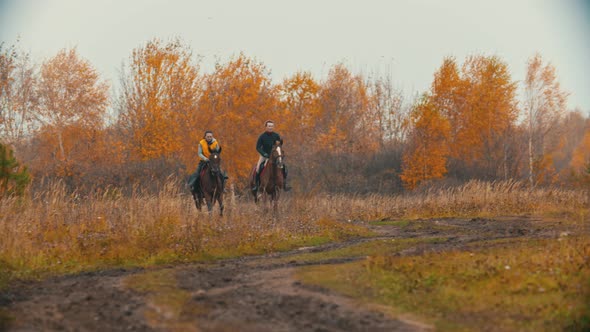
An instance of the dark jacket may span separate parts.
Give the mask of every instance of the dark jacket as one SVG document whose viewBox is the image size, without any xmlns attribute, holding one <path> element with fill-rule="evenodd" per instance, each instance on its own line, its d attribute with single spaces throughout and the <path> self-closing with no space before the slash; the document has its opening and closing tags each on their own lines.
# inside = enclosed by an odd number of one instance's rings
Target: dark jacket
<svg viewBox="0 0 590 332">
<path fill-rule="evenodd" d="M 256 146 L 257 151 L 264 157 L 268 158 L 276 141 L 280 141 L 282 146 L 283 141 L 278 133 L 274 132 L 271 133 L 265 132 L 260 135 L 258 140 Z"/>
</svg>

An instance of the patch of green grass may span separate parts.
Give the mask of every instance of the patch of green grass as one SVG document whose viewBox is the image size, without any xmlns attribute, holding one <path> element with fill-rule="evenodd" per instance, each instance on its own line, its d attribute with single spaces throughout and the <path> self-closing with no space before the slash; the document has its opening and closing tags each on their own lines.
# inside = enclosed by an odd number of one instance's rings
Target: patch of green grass
<svg viewBox="0 0 590 332">
<path fill-rule="evenodd" d="M 411 313 L 435 324 L 437 329 L 445 331 L 493 329 L 504 330 L 586 330 L 590 328 L 590 245 L 590 237 L 544 240 L 527 240 L 502 243 L 490 248 L 473 248 L 468 251 L 458 251 L 428 254 L 410 257 L 395 257 L 384 255 L 374 255 L 363 261 L 336 265 L 303 267 L 299 270 L 298 277 L 305 283 L 319 285 L 373 303 L 383 304 L 403 312 Z"/>
<path fill-rule="evenodd" d="M 457 226 L 438 223 L 436 220 L 420 221 L 403 219 L 401 220 L 383 220 L 373 221 L 368 224 L 375 226 L 392 226 L 399 227 L 407 231 L 422 231 L 426 230 L 435 231 L 445 231 L 456 230 L 460 227 Z"/>
<path fill-rule="evenodd" d="M 416 246 L 423 243 L 435 243 L 445 241 L 445 239 L 439 238 L 418 239 L 414 238 L 408 239 L 388 239 L 370 240 L 353 245 L 337 249 L 331 250 L 298 254 L 285 257 L 280 260 L 285 261 L 293 261 L 310 263 L 341 258 L 351 258 L 364 257 L 372 255 L 384 255 L 393 254 L 408 248 Z"/>
<path fill-rule="evenodd" d="M 409 220 L 379 220 L 375 221 L 371 221 L 370 223 L 371 225 L 380 226 L 395 226 L 402 227 L 402 228 L 407 226 L 411 223 L 410 222 Z"/>
<path fill-rule="evenodd" d="M 584 225 L 588 220 L 590 213 L 590 209 L 578 209 L 576 210 L 568 210 L 564 211 L 562 210 L 546 211 L 541 214 L 544 218 L 546 220 L 564 222 L 562 223 L 577 225 Z"/>
<path fill-rule="evenodd" d="M 460 229 L 460 227 L 453 225 L 439 224 L 434 221 L 422 221 L 418 222 L 411 222 L 403 228 L 407 231 L 423 231 L 427 230 L 432 231 L 447 231 Z"/>
</svg>

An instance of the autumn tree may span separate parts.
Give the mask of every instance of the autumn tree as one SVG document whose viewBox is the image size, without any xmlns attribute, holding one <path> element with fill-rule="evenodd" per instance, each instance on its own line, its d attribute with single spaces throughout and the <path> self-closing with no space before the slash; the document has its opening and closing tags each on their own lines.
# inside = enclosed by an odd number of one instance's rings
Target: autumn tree
<svg viewBox="0 0 590 332">
<path fill-rule="evenodd" d="M 447 171 L 446 165 L 449 152 L 448 143 L 450 128 L 449 121 L 431 101 L 428 96 L 424 96 L 420 102 L 413 109 L 410 119 L 412 126 L 409 145 L 403 156 L 403 170 L 401 178 L 407 188 L 412 189 L 422 182 L 443 177 Z"/>
<path fill-rule="evenodd" d="M 380 122 L 379 116 L 370 106 L 370 96 L 366 83 L 360 75 L 354 75 L 342 64 L 338 64 L 330 69 L 326 81 L 322 83 L 320 93 L 321 117 L 317 121 L 322 130 L 321 141 L 323 146 L 337 153 L 364 153 L 376 151 L 381 141 L 379 126 Z"/>
<path fill-rule="evenodd" d="M 571 179 L 575 186 L 581 187 L 585 189 L 587 194 L 587 203 L 590 208 L 590 118 L 586 122 L 586 126 L 584 135 L 578 146 L 575 148 L 571 162 Z"/>
<path fill-rule="evenodd" d="M 41 66 L 38 88 L 39 98 L 39 106 L 35 111 L 34 116 L 46 138 L 53 138 L 52 148 L 45 151 L 46 155 L 38 157 L 49 158 L 41 162 L 56 164 L 60 169 L 58 175 L 70 176 L 71 166 L 77 162 L 78 153 L 73 153 L 71 147 L 88 138 L 88 133 L 98 128 L 102 128 L 105 112 L 108 105 L 108 84 L 101 80 L 98 73 L 90 63 L 78 55 L 76 49 L 64 50 L 59 51 L 57 55 L 45 61 Z M 74 131 L 74 135 L 64 133 Z"/>
<path fill-rule="evenodd" d="M 318 131 L 318 121 L 321 117 L 321 110 L 319 102 L 319 95 L 320 85 L 313 78 L 310 72 L 299 72 L 286 79 L 278 86 L 281 103 L 281 107 L 284 111 L 284 118 L 283 122 L 285 129 L 294 140 L 298 143 L 302 143 L 308 139 L 314 139 Z"/>
<path fill-rule="evenodd" d="M 509 143 L 509 134 L 513 131 L 518 111 L 515 96 L 516 85 L 512 80 L 507 65 L 496 56 L 468 56 L 460 71 L 453 58 L 446 58 L 436 74 L 431 90 L 433 104 L 449 122 L 451 128 L 449 142 L 450 156 L 454 160 L 453 164 L 463 166 L 463 171 L 470 167 L 475 176 L 493 179 L 506 172 L 508 159 Z"/>
<path fill-rule="evenodd" d="M 320 84 L 314 80 L 310 72 L 297 72 L 292 76 L 285 79 L 278 87 L 278 91 L 280 99 L 281 118 L 282 130 L 281 134 L 289 138 L 289 163 L 293 167 L 289 168 L 298 174 L 297 179 L 311 179 L 313 175 L 313 157 L 316 151 L 309 146 L 308 142 L 313 142 L 317 141 L 320 134 L 322 132 L 319 126 L 321 117 L 321 109 L 319 101 L 319 96 Z M 299 185 L 309 189 L 309 181 L 298 181 Z"/>
<path fill-rule="evenodd" d="M 133 50 L 129 65 L 123 69 L 121 80 L 121 92 L 116 103 L 119 113 L 118 126 L 123 129 L 124 137 L 133 158 L 143 160 L 166 158 L 179 159 L 187 165 L 193 164 L 198 140 L 202 134 L 201 129 L 206 116 L 198 111 L 198 101 L 201 94 L 201 79 L 198 66 L 193 63 L 192 51 L 178 39 L 165 43 L 157 39 L 148 42 L 142 47 Z"/>
<path fill-rule="evenodd" d="M 23 52 L 19 52 L 14 45 L 4 49 L 0 43 L 0 136 L 4 142 L 13 146 L 24 138 L 26 134 L 30 134 L 33 128 L 32 115 L 37 105 L 37 95 L 35 90 L 36 78 L 34 72 L 34 68 L 30 61 L 29 55 Z"/>
<path fill-rule="evenodd" d="M 405 140 L 407 132 L 406 119 L 408 115 L 404 108 L 404 99 L 401 91 L 394 88 L 390 77 L 379 77 L 367 83 L 369 91 L 371 114 L 377 117 L 377 125 L 372 128 L 379 133 L 382 143 L 389 142 L 395 144 L 399 144 Z"/>
<path fill-rule="evenodd" d="M 242 53 L 224 64 L 220 63 L 216 64 L 214 72 L 206 76 L 204 82 L 204 91 L 199 101 L 199 110 L 206 117 L 198 128 L 200 133 L 207 129 L 213 130 L 223 146 L 223 151 L 224 164 L 232 176 L 242 179 L 246 179 L 257 158 L 255 146 L 258 137 L 264 130 L 264 121 L 272 118 L 276 123 L 277 132 L 282 132 L 286 125 L 282 120 L 279 104 L 278 88 L 272 84 L 269 71 L 262 63 L 248 57 Z M 286 144 L 290 139 L 283 134 Z"/>
<path fill-rule="evenodd" d="M 477 164 L 483 169 L 485 178 L 494 179 L 501 175 L 507 167 L 508 153 L 508 139 L 514 127 L 518 114 L 516 95 L 516 84 L 512 79 L 507 64 L 495 56 L 488 57 L 476 56 L 467 59 L 464 70 L 469 84 L 467 95 L 467 113 L 468 129 L 464 130 L 463 144 L 475 143 L 473 158 L 480 158 Z"/>
<path fill-rule="evenodd" d="M 586 172 L 590 163 L 590 119 L 586 121 L 586 126 L 583 138 L 573 152 L 573 153 L 570 165 L 576 173 L 582 173 Z"/>
<path fill-rule="evenodd" d="M 368 186 L 366 191 L 374 191 L 390 193 L 402 191 L 403 185 L 399 176 L 402 170 L 403 152 L 405 148 L 410 128 L 409 119 L 412 108 L 412 103 L 407 103 L 401 90 L 394 87 L 393 76 L 381 76 L 376 73 L 365 78 L 369 99 L 369 115 L 375 118 L 371 127 L 365 130 L 372 133 L 371 137 L 377 140 L 378 148 L 374 153 L 363 154 L 366 163 L 363 167 L 363 171 L 366 175 L 365 179 L 360 180 Z"/>
<path fill-rule="evenodd" d="M 0 132 L 5 140 L 10 127 L 12 127 L 11 122 L 12 117 L 9 113 L 12 107 L 10 102 L 12 93 L 12 89 L 14 77 L 13 73 L 16 67 L 15 63 L 17 60 L 17 54 L 13 46 L 6 48 L 2 42 L 0 45 Z"/>
<path fill-rule="evenodd" d="M 553 130 L 565 111 L 567 98 L 567 93 L 563 92 L 557 79 L 555 68 L 549 63 L 543 65 L 543 59 L 538 53 L 527 62 L 527 72 L 525 82 L 525 92 L 524 111 L 527 119 L 528 131 L 529 182 L 532 188 L 539 178 L 538 174 L 547 170 L 547 168 L 552 167 L 551 155 L 546 154 L 546 144 L 545 139 L 549 133 Z"/>
<path fill-rule="evenodd" d="M 573 157 L 573 152 L 583 139 L 587 129 L 590 124 L 590 118 L 580 109 L 574 109 L 574 110 L 566 112 L 559 122 L 556 129 L 554 130 L 555 134 L 550 137 L 558 143 L 555 145 L 554 149 L 559 151 L 554 152 L 559 162 L 557 166 L 560 169 L 566 168 Z"/>
<path fill-rule="evenodd" d="M 456 61 L 453 57 L 448 57 L 443 60 L 442 65 L 434 75 L 434 79 L 431 88 L 431 101 L 434 105 L 441 113 L 441 115 L 448 119 L 450 126 L 450 139 L 449 143 L 450 153 L 453 158 L 460 159 L 466 147 L 461 140 L 465 135 L 461 133 L 468 127 L 467 117 L 463 114 L 466 108 L 466 95 L 468 88 L 468 82 L 461 77 L 461 73 Z"/>
</svg>

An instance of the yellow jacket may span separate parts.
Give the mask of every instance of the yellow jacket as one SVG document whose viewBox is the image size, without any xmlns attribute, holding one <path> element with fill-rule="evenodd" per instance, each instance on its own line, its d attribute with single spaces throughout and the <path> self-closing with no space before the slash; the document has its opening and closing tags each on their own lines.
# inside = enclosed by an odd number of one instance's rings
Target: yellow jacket
<svg viewBox="0 0 590 332">
<path fill-rule="evenodd" d="M 220 147 L 216 139 L 213 139 L 211 143 L 209 144 L 204 138 L 200 140 L 199 145 L 199 156 L 201 160 L 209 159 L 210 154 L 211 154 L 209 150 L 214 151 L 219 151 Z"/>
</svg>

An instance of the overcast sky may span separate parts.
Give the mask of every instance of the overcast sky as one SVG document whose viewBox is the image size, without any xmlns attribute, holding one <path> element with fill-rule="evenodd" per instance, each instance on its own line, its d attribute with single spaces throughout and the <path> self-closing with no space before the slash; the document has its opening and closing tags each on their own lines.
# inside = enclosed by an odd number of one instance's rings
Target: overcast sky
<svg viewBox="0 0 590 332">
<path fill-rule="evenodd" d="M 34 61 L 39 62 L 56 54 L 60 49 L 74 47 L 100 71 L 103 77 L 116 84 L 122 63 L 128 60 L 133 49 L 156 37 L 163 39 L 179 37 L 203 58 L 201 64 L 204 72 L 210 72 L 217 58 L 223 62 L 241 52 L 262 62 L 271 70 L 275 83 L 300 70 L 310 71 L 319 80 L 323 79 L 332 65 L 342 61 L 355 73 L 391 75 L 394 84 L 408 95 L 427 90 L 437 69 L 445 56 L 455 56 L 461 64 L 466 56 L 476 54 L 497 55 L 507 62 L 514 80 L 521 81 L 525 75 L 527 59 L 538 52 L 555 66 L 563 89 L 570 92 L 569 109 L 577 107 L 590 113 L 590 0 L 503 0 L 487 1 L 465 0 L 365 0 L 361 1 L 307 0 L 166 1 L 144 0 L 0 0 L 0 40 L 12 45 L 20 37 L 20 48 L 31 53 Z"/>
</svg>

